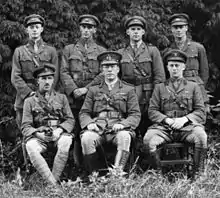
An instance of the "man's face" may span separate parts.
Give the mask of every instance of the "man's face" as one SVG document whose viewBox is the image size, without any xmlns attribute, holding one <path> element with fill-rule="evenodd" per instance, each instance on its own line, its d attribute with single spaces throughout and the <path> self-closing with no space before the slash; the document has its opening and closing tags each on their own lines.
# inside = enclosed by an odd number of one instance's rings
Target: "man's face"
<svg viewBox="0 0 220 198">
<path fill-rule="evenodd" d="M 145 30 L 140 26 L 134 25 L 135 26 L 130 26 L 127 30 L 126 32 L 127 34 L 130 38 L 130 40 L 137 42 L 141 40 L 142 40 L 143 35 L 145 34 Z"/>
<path fill-rule="evenodd" d="M 96 28 L 92 25 L 87 24 L 84 24 L 80 25 L 80 27 L 81 37 L 85 39 L 91 39 L 96 32 Z"/>
<path fill-rule="evenodd" d="M 43 32 L 43 26 L 40 24 L 31 24 L 26 28 L 26 32 L 28 33 L 30 39 L 37 39 L 41 37 L 41 33 Z"/>
<path fill-rule="evenodd" d="M 186 34 L 188 30 L 188 25 L 172 25 L 171 28 L 172 33 L 175 38 L 181 38 L 185 36 L 186 36 Z"/>
<path fill-rule="evenodd" d="M 169 61 L 167 65 L 168 70 L 170 74 L 170 77 L 173 78 L 179 78 L 183 77 L 183 72 L 185 69 L 185 63 L 176 61 Z"/>
<path fill-rule="evenodd" d="M 53 75 L 49 75 L 47 76 L 42 76 L 38 77 L 38 80 L 37 80 L 39 87 L 38 87 L 40 92 L 47 92 L 51 90 L 54 80 L 54 76 Z"/>
<path fill-rule="evenodd" d="M 119 66 L 116 64 L 113 64 L 109 65 L 102 65 L 103 73 L 106 80 L 110 81 L 114 81 L 118 76 L 119 70 Z"/>
</svg>

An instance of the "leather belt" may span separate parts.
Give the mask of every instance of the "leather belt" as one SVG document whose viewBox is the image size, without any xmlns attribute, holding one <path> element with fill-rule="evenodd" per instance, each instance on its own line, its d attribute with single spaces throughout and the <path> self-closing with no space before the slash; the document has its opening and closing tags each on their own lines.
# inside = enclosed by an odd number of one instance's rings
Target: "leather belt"
<svg viewBox="0 0 220 198">
<path fill-rule="evenodd" d="M 123 117 L 122 114 L 116 111 L 105 111 L 98 113 L 98 117 L 101 118 L 122 118 Z"/>
<path fill-rule="evenodd" d="M 188 71 L 184 71 L 183 75 L 185 76 L 183 77 L 193 77 L 198 76 L 198 71 L 196 70 L 186 70 Z"/>
<path fill-rule="evenodd" d="M 152 83 L 152 77 L 147 77 L 149 78 L 141 78 L 127 79 L 125 78 L 124 80 L 129 83 L 137 86 L 143 84 L 148 84 Z"/>
</svg>

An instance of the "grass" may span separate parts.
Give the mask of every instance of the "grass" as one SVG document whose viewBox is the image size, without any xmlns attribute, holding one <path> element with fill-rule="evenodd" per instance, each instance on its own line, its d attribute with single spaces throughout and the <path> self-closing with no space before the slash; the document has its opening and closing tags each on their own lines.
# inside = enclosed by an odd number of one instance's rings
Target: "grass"
<svg viewBox="0 0 220 198">
<path fill-rule="evenodd" d="M 213 140 L 209 145 L 208 157 L 204 174 L 194 181 L 189 180 L 185 175 L 181 174 L 172 173 L 172 181 L 169 180 L 170 177 L 164 176 L 152 170 L 140 173 L 133 171 L 128 177 L 124 177 L 115 173 L 113 170 L 108 177 L 98 177 L 92 174 L 91 178 L 92 182 L 89 184 L 84 184 L 78 178 L 74 181 L 63 181 L 61 187 L 63 191 L 58 191 L 50 186 L 48 186 L 36 172 L 30 175 L 26 178 L 9 179 L 4 174 L 0 175 L 0 198 L 68 198 L 123 198 L 196 198 L 220 198 L 220 165 L 219 161 L 220 157 L 220 142 Z"/>
<path fill-rule="evenodd" d="M 24 182 L 22 187 L 18 185 L 19 181 L 7 181 L 3 174 L 0 178 L 0 198 L 7 198 L 45 197 L 50 198 L 84 198 L 88 197 L 101 198 L 131 198 L 135 197 L 140 198 L 195 198 L 215 198 L 220 197 L 220 172 L 217 167 L 216 160 L 209 158 L 206 167 L 205 174 L 193 182 L 187 179 L 184 175 L 177 177 L 171 182 L 165 177 L 153 171 L 148 171 L 142 174 L 133 173 L 127 178 L 114 174 L 114 173 L 107 177 L 98 177 L 95 175 L 91 175 L 92 183 L 90 184 L 83 184 L 79 179 L 72 181 L 62 182 L 62 191 L 57 192 L 57 191 L 44 183 L 39 175 L 35 173 L 28 178 Z M 24 186 L 26 186 L 26 190 L 24 190 Z"/>
</svg>

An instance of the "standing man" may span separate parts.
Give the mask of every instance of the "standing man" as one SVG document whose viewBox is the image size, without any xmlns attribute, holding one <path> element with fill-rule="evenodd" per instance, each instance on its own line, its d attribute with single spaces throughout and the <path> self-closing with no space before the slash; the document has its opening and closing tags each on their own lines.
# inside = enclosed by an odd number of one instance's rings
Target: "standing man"
<svg viewBox="0 0 220 198">
<path fill-rule="evenodd" d="M 52 87 L 54 80 L 55 66 L 51 64 L 47 63 L 39 67 L 34 71 L 33 76 L 37 79 L 38 89 L 34 95 L 30 97 L 25 100 L 24 105 L 22 124 L 22 133 L 25 138 L 26 142 L 26 147 L 30 160 L 41 176 L 51 184 L 56 185 L 64 168 L 68 158 L 69 149 L 72 143 L 72 130 L 73 130 L 75 121 L 73 116 L 67 99 L 64 94 L 60 94 L 54 91 Z M 41 154 L 46 151 L 49 145 L 51 144 L 57 147 L 57 152 L 54 160 L 52 172 L 50 170 L 47 163 Z"/>
<path fill-rule="evenodd" d="M 188 14 L 180 13 L 178 14 L 174 14 L 170 17 L 169 22 L 171 26 L 171 30 L 174 37 L 174 41 L 167 50 L 168 51 L 171 49 L 178 49 L 186 53 L 188 58 L 187 59 L 186 68 L 184 71 L 183 75 L 187 80 L 195 82 L 200 86 L 203 97 L 205 104 L 207 112 L 208 110 L 208 105 L 209 101 L 205 88 L 206 85 L 209 77 L 209 70 L 206 52 L 204 46 L 201 44 L 191 40 L 191 39 L 187 38 L 187 35 L 189 18 Z"/>
<path fill-rule="evenodd" d="M 78 114 L 83 103 L 87 92 L 89 87 L 99 79 L 99 72 L 100 74 L 99 64 L 96 57 L 106 49 L 95 43 L 94 38 L 98 26 L 100 22 L 96 16 L 87 14 L 79 16 L 79 25 L 81 37 L 76 44 L 71 44 L 65 47 L 63 52 L 60 77 L 66 94 L 68 97 L 73 114 L 76 119 L 76 125 L 75 130 L 78 135 L 81 130 L 78 119 Z M 75 162 L 79 165 L 79 160 L 77 154 L 79 147 L 79 142 L 76 137 L 76 141 L 77 141 L 74 145 Z"/>
<path fill-rule="evenodd" d="M 126 33 L 129 37 L 130 41 L 127 47 L 119 50 L 118 52 L 122 54 L 122 58 L 121 63 L 122 67 L 121 70 L 122 76 L 122 80 L 123 80 L 135 86 L 135 90 L 137 94 L 139 102 L 142 115 L 142 120 L 139 127 L 142 135 L 146 132 L 148 125 L 149 127 L 147 112 L 148 107 L 150 98 L 155 84 L 160 83 L 165 81 L 165 74 L 162 59 L 159 50 L 154 46 L 150 44 L 145 44 L 143 41 L 143 37 L 145 34 L 146 22 L 144 18 L 140 16 L 133 16 L 126 20 L 124 25 L 126 29 Z"/>
<path fill-rule="evenodd" d="M 16 97 L 15 104 L 16 118 L 17 124 L 19 128 L 21 127 L 22 115 L 24 99 L 35 94 L 36 88 L 35 81 L 33 75 L 33 71 L 44 63 L 51 63 L 55 65 L 56 69 L 54 81 L 54 87 L 56 85 L 58 78 L 58 59 L 57 54 L 55 48 L 48 45 L 43 41 L 41 35 L 44 29 L 45 21 L 42 16 L 35 14 L 27 16 L 24 20 L 24 24 L 27 33 L 29 37 L 28 43 L 15 49 L 12 61 L 12 66 L 11 81 L 17 92 Z"/>
<path fill-rule="evenodd" d="M 141 115 L 136 94 L 133 87 L 118 79 L 118 74 L 120 70 L 120 65 L 121 55 L 116 52 L 104 52 L 98 56 L 104 77 L 104 81 L 99 85 L 91 87 L 88 92 L 83 105 L 79 114 L 80 123 L 83 130 L 80 135 L 85 164 L 89 173 L 98 170 L 100 163 L 98 159 L 97 147 L 102 144 L 108 142 L 113 142 L 117 147 L 114 165 L 116 169 L 123 170 L 128 159 L 130 152 L 131 138 L 135 136 L 135 130 L 139 123 Z"/>
<path fill-rule="evenodd" d="M 164 83 L 156 85 L 150 101 L 149 110 L 149 117 L 154 124 L 149 128 L 144 137 L 144 143 L 150 153 L 154 163 L 154 168 L 160 168 L 160 158 L 157 152 L 157 146 L 164 143 L 173 141 L 179 141 L 192 143 L 195 145 L 194 156 L 194 168 L 195 172 L 202 172 L 204 168 L 204 160 L 206 155 L 207 145 L 207 136 L 204 130 L 204 124 L 206 120 L 205 108 L 201 91 L 197 83 L 185 79 L 183 75 L 186 65 L 187 55 L 183 52 L 179 50 L 172 50 L 165 54 L 165 59 L 170 76 L 170 78 Z"/>
</svg>

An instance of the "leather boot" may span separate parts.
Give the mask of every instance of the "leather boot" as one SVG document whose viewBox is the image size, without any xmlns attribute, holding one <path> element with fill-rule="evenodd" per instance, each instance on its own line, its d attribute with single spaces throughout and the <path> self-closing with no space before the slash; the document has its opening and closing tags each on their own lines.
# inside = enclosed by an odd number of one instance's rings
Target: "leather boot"
<svg viewBox="0 0 220 198">
<path fill-rule="evenodd" d="M 130 153 L 130 152 L 123 150 L 122 149 L 121 158 L 119 164 L 119 168 L 122 170 L 124 170 L 126 164 L 128 160 Z"/>
<path fill-rule="evenodd" d="M 207 150 L 206 148 L 201 148 L 197 147 L 195 148 L 194 157 L 194 175 L 197 176 L 201 175 L 204 172 L 205 158 L 206 160 Z"/>
<path fill-rule="evenodd" d="M 98 171 L 100 166 L 99 157 L 98 153 L 96 152 L 91 154 L 85 155 L 84 154 L 84 158 L 86 169 L 90 175 L 93 171 Z"/>
<path fill-rule="evenodd" d="M 160 170 L 161 168 L 160 157 L 158 151 L 152 151 L 154 152 L 150 152 L 150 154 L 152 161 L 152 167 L 156 170 Z"/>
</svg>

